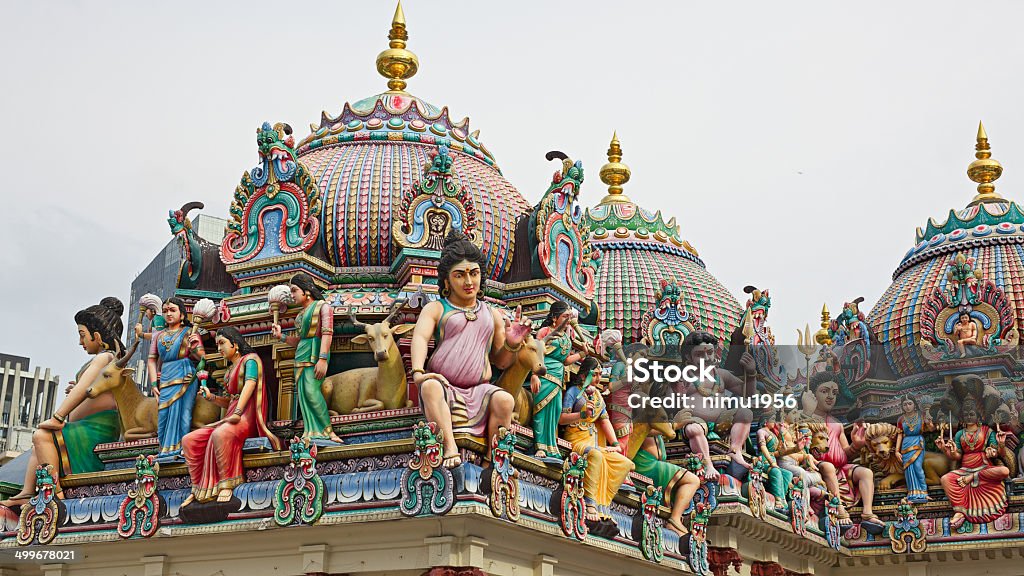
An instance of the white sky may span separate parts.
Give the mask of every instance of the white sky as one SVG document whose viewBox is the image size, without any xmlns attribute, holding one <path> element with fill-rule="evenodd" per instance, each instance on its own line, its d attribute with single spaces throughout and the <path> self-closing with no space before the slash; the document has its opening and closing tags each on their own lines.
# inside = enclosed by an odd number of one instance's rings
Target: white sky
<svg viewBox="0 0 1024 576">
<path fill-rule="evenodd" d="M 406 1 L 411 48 L 421 59 L 408 91 L 471 121 L 509 179 L 533 203 L 543 193 L 556 166 L 543 155 L 554 148 L 584 162 L 588 177 L 582 191 L 585 204 L 594 205 L 606 192 L 598 177 L 611 132 L 617 129 L 633 176 L 625 191 L 638 204 L 675 216 L 714 274 L 740 299 L 745 283 L 771 288 L 774 304 L 769 319 L 781 344 L 793 342 L 795 328 L 816 323 L 823 300 L 836 312 L 843 301 L 863 294 L 872 305 L 888 285 L 893 270 L 927 219 L 964 206 L 975 192 L 966 175 L 978 120 L 985 120 L 995 156 L 1007 169 L 996 190 L 1015 200 L 1024 164 L 1020 26 L 1024 5 L 1011 2 L 702 2 L 448 2 Z M 0 117 L 7 137 L 0 139 L 0 158 L 5 159 L 0 238 L 0 352 L 26 355 L 69 380 L 86 357 L 77 344 L 73 313 L 109 294 L 127 301 L 131 281 L 170 238 L 165 212 L 193 199 L 206 202 L 206 213 L 224 217 L 239 177 L 256 163 L 255 130 L 263 120 L 290 122 L 302 138 L 324 109 L 336 115 L 344 104 L 385 90 L 385 81 L 375 73 L 374 58 L 385 47 L 393 2 L 5 2 L 0 5 L 6 32 L 0 36 Z"/>
</svg>

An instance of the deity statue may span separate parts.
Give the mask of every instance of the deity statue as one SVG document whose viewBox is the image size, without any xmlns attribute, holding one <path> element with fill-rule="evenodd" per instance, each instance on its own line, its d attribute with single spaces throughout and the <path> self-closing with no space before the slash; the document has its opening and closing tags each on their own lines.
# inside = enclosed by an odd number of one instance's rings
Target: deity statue
<svg viewBox="0 0 1024 576">
<path fill-rule="evenodd" d="M 647 355 L 649 348 L 642 343 L 634 343 L 622 348 L 621 341 L 621 333 L 616 330 L 607 330 L 602 333 L 601 340 L 606 352 L 613 360 L 608 388 L 605 392 L 610 419 L 619 442 L 626 443 L 632 431 L 632 417 L 628 399 L 635 389 L 634 383 L 628 379 L 627 362 L 631 358 L 634 362 Z"/>
<path fill-rule="evenodd" d="M 852 444 L 847 438 L 842 423 L 831 415 L 844 380 L 843 376 L 830 370 L 824 370 L 813 375 L 810 380 L 805 411 L 813 404 L 813 415 L 827 431 L 827 443 L 823 446 L 815 446 L 813 455 L 819 460 L 818 469 L 830 493 L 840 497 L 844 505 L 840 507 L 838 515 L 841 524 L 849 524 L 850 518 L 846 508 L 863 499 L 861 523 L 876 527 L 884 527 L 884 523 L 872 511 L 874 488 L 874 477 L 870 468 L 856 465 L 851 461 L 865 445 L 865 429 L 862 423 L 855 425 L 851 435 Z"/>
<path fill-rule="evenodd" d="M 204 354 L 199 337 L 194 333 L 185 317 L 186 306 L 180 297 L 173 297 L 164 302 L 163 313 L 167 328 L 153 334 L 149 356 L 147 373 L 152 389 L 158 393 L 158 436 L 160 444 L 158 460 L 171 460 L 180 458 L 182 437 L 191 430 L 193 408 L 198 387 L 193 359 L 200 360 Z"/>
<path fill-rule="evenodd" d="M 705 474 L 711 481 L 719 476 L 711 461 L 707 437 L 713 432 L 724 436 L 727 428 L 730 444 L 730 458 L 737 464 L 748 469 L 752 466 L 743 458 L 742 451 L 750 431 L 753 415 L 748 408 L 725 409 L 713 404 L 705 407 L 705 398 L 710 402 L 714 399 L 734 396 L 745 397 L 755 392 L 755 366 L 753 357 L 748 352 L 744 352 L 739 364 L 744 369 L 744 377 L 740 379 L 725 369 L 714 367 L 710 369 L 714 376 L 712 380 L 689 383 L 681 381 L 676 391 L 692 398 L 692 409 L 682 409 L 675 417 L 676 422 L 682 429 L 693 452 L 703 454 L 705 459 Z M 708 332 L 694 331 L 685 337 L 679 348 L 683 364 L 699 368 L 702 362 L 705 366 L 713 363 L 717 352 L 718 338 Z"/>
<path fill-rule="evenodd" d="M 87 392 L 92 383 L 117 360 L 126 363 L 128 358 L 121 342 L 123 305 L 116 297 L 105 297 L 98 303 L 76 313 L 75 318 L 81 347 L 93 358 L 84 364 L 66 390 L 66 396 L 50 418 L 40 423 L 32 436 L 32 453 L 27 463 L 25 480 L 20 492 L 11 498 L 0 503 L 4 506 L 21 506 L 36 494 L 36 469 L 41 465 L 51 465 L 58 471 L 54 478 L 54 488 L 57 498 L 64 498 L 59 480 L 69 474 L 101 471 L 105 468 L 94 452 L 95 445 L 117 441 L 120 436 L 120 422 L 113 396 L 109 391 L 89 399 Z"/>
<path fill-rule="evenodd" d="M 442 298 L 424 306 L 414 328 L 411 346 L 411 360 L 413 379 L 420 389 L 420 396 L 426 418 L 440 428 L 444 441 L 443 465 L 451 469 L 462 464 L 453 432 L 467 432 L 480 437 L 486 430 L 488 441 L 493 438 L 501 427 L 510 428 L 515 405 L 513 396 L 491 383 L 491 364 L 502 370 L 510 367 L 531 329 L 531 321 L 522 317 L 521 309 L 517 309 L 515 321 L 511 322 L 479 299 L 481 291 L 483 256 L 478 247 L 459 232 L 453 230 L 446 239 L 438 265 L 439 286 Z M 437 343 L 427 364 L 428 344 L 432 337 Z"/>
<path fill-rule="evenodd" d="M 978 330 L 977 325 L 968 312 L 961 312 L 956 325 L 953 330 L 953 336 L 959 353 L 961 357 L 967 357 L 967 346 L 978 346 Z"/>
<path fill-rule="evenodd" d="M 955 512 L 950 522 L 950 528 L 957 529 L 966 521 L 974 523 L 985 523 L 993 520 L 1005 513 L 1007 502 L 1004 480 L 1010 476 L 1009 468 L 991 461 L 1000 456 L 1005 461 L 1009 459 L 1006 440 L 1010 433 L 996 430 L 979 423 L 984 409 L 975 397 L 967 397 L 961 405 L 959 414 L 962 427 L 952 439 L 940 436 L 935 443 L 951 460 L 960 462 L 960 468 L 944 474 L 941 479 L 941 484 Z M 944 423 L 941 429 L 947 429 Z"/>
<path fill-rule="evenodd" d="M 562 405 L 563 390 L 565 386 L 565 367 L 580 361 L 582 354 L 572 351 L 572 340 L 568 330 L 564 330 L 557 335 L 547 340 L 544 360 L 545 374 L 532 380 L 531 386 L 534 397 L 534 413 L 532 421 L 536 447 L 536 458 L 554 457 L 558 458 L 560 454 L 557 446 L 558 428 Z M 542 339 L 559 327 L 566 326 L 572 316 L 572 312 L 566 303 L 556 300 L 552 305 L 536 336 Z"/>
<path fill-rule="evenodd" d="M 930 414 L 922 411 L 916 397 L 908 394 L 901 401 L 902 414 L 897 423 L 898 432 L 896 445 L 898 446 L 904 470 L 904 475 L 907 487 L 907 500 L 912 503 L 923 503 L 929 500 L 924 469 L 925 453 L 925 443 L 923 433 L 935 430 Z"/>
<path fill-rule="evenodd" d="M 564 438 L 571 444 L 573 451 L 588 459 L 584 479 L 584 496 L 586 507 L 586 519 L 592 531 L 603 532 L 598 528 L 599 524 L 616 526 L 610 512 L 610 503 L 634 466 L 633 462 L 624 455 L 624 447 L 619 443 L 611 423 L 601 391 L 601 365 L 595 357 L 588 356 L 582 363 L 578 372 L 573 377 L 571 387 L 567 390 L 561 408 L 560 424 L 565 426 Z"/>
<path fill-rule="evenodd" d="M 247 437 L 266 437 L 275 450 L 283 450 L 283 444 L 267 427 L 269 400 L 264 384 L 264 374 L 261 360 L 235 327 L 226 327 L 218 330 L 216 340 L 218 349 L 229 368 L 223 384 L 227 396 L 213 396 L 205 386 L 198 392 L 202 397 L 227 410 L 228 417 L 186 434 L 182 440 L 182 451 L 191 477 L 192 493 L 182 504 L 183 508 L 194 501 L 205 502 L 215 499 L 220 502 L 231 500 L 233 488 L 245 482 L 242 461 L 242 449 Z"/>
<path fill-rule="evenodd" d="M 777 510 L 786 510 L 787 493 L 794 475 L 792 471 L 782 468 L 777 459 L 786 454 L 783 441 L 784 435 L 783 429 L 786 425 L 778 413 L 770 412 L 765 425 L 758 430 L 757 436 L 760 455 L 768 465 L 767 481 L 766 488 L 775 497 Z"/>
<path fill-rule="evenodd" d="M 826 491 L 824 482 L 819 470 L 819 464 L 810 451 L 812 436 L 811 430 L 806 422 L 796 422 L 799 411 L 795 410 L 783 417 L 778 427 L 780 434 L 780 450 L 777 456 L 777 462 L 781 468 L 792 473 L 793 477 L 798 478 L 801 492 L 801 496 L 805 506 L 809 506 L 812 499 L 819 499 Z"/>
<path fill-rule="evenodd" d="M 678 426 L 670 423 L 664 409 L 651 410 L 642 408 L 634 415 L 633 428 L 629 440 L 626 454 L 633 460 L 636 472 L 651 479 L 654 488 L 660 488 L 665 496 L 665 504 L 670 507 L 670 515 L 667 521 L 668 528 L 681 536 L 685 536 L 689 533 L 682 523 L 682 515 L 690 506 L 694 495 L 701 484 L 701 478 L 696 474 L 668 461 L 664 437 L 674 438 Z M 656 391 L 651 395 L 662 397 L 671 392 L 666 385 L 646 384 L 640 388 L 652 388 Z"/>
<path fill-rule="evenodd" d="M 295 333 L 284 338 L 280 324 L 273 325 L 272 334 L 286 344 L 295 347 L 295 401 L 293 405 L 293 417 L 301 415 L 304 426 L 303 439 L 333 442 L 339 444 L 343 443 L 332 428 L 328 406 L 321 389 L 327 372 L 333 335 L 333 308 L 324 301 L 323 295 L 310 276 L 304 273 L 297 273 L 290 279 L 290 288 L 294 303 L 301 307 L 295 322 Z"/>
</svg>

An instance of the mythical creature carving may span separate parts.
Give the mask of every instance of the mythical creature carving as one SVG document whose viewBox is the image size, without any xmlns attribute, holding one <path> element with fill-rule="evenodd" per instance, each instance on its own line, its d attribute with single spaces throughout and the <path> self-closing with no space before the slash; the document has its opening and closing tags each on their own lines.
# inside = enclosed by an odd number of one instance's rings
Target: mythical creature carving
<svg viewBox="0 0 1024 576">
<path fill-rule="evenodd" d="M 660 289 L 654 294 L 658 304 L 645 312 L 641 319 L 645 343 L 649 346 L 650 357 L 678 359 L 678 352 L 680 344 L 689 333 L 701 329 L 699 319 L 691 315 L 686 309 L 682 300 L 682 288 L 674 277 L 660 280 Z"/>
<path fill-rule="evenodd" d="M 903 460 L 900 451 L 896 449 L 896 442 L 899 431 L 896 426 L 885 422 L 871 423 L 866 428 L 866 445 L 863 451 L 862 459 L 872 470 L 878 480 L 878 489 L 887 490 L 905 481 Z M 940 453 L 926 451 L 924 455 L 924 472 L 927 485 L 939 485 L 941 476 L 949 471 L 950 467 L 948 459 Z"/>
<path fill-rule="evenodd" d="M 36 468 L 36 494 L 21 508 L 16 541 L 21 546 L 32 544 L 47 545 L 57 536 L 62 504 L 57 498 L 52 466 L 48 464 L 42 464 Z"/>
<path fill-rule="evenodd" d="M 454 486 L 454 476 L 452 470 L 442 466 L 443 458 L 443 436 L 436 423 L 420 421 L 414 426 L 412 435 L 415 445 L 415 450 L 407 468 L 403 473 L 401 484 L 402 499 L 400 509 L 405 516 L 417 516 L 427 509 L 434 515 L 444 515 L 451 510 L 455 503 Z"/>
<path fill-rule="evenodd" d="M 554 173 L 551 184 L 531 213 L 529 223 L 531 242 L 536 248 L 530 251 L 534 276 L 551 278 L 571 288 L 588 300 L 593 299 L 595 291 L 596 255 L 590 243 L 590 228 L 585 222 L 582 208 L 577 200 L 584 175 L 582 163 L 578 161 L 574 162 L 561 152 L 553 151 L 545 155 L 548 160 L 561 159 L 562 165 L 561 170 Z"/>
<path fill-rule="evenodd" d="M 453 230 L 459 230 L 477 245 L 480 241 L 477 226 L 477 212 L 472 196 L 464 186 L 458 185 L 453 167 L 454 160 L 446 146 L 439 146 L 437 151 L 431 158 L 430 164 L 424 166 L 424 178 L 402 194 L 392 232 L 397 243 L 403 248 L 419 248 L 441 251 L 446 236 Z"/>
<path fill-rule="evenodd" d="M 291 126 L 281 123 L 271 125 L 265 121 L 257 131 L 257 141 L 260 165 L 244 174 L 236 190 L 230 209 L 230 218 L 220 252 L 222 261 L 226 264 L 244 262 L 257 257 L 266 257 L 301 252 L 311 247 L 318 238 L 321 207 L 319 187 L 305 165 L 299 162 L 295 153 Z"/>
<path fill-rule="evenodd" d="M 302 524 L 314 524 L 323 513 L 323 502 L 326 495 L 324 482 L 317 472 L 316 465 L 317 445 L 311 442 L 300 438 L 293 438 L 290 447 L 291 461 L 274 493 L 274 518 L 276 525 L 285 526 L 295 523 Z"/>
<path fill-rule="evenodd" d="M 916 553 L 923 553 L 927 547 L 927 542 L 924 535 L 924 531 L 918 518 L 915 505 L 904 498 L 897 506 L 895 520 L 887 523 L 886 534 L 890 541 L 891 548 L 894 553 L 901 554 L 909 552 Z"/>
<path fill-rule="evenodd" d="M 118 511 L 118 535 L 122 538 L 129 538 L 136 535 L 147 538 L 153 535 L 159 527 L 161 511 L 160 499 L 157 490 L 157 483 L 159 468 L 154 456 L 139 455 L 136 459 L 136 477 Z"/>
</svg>

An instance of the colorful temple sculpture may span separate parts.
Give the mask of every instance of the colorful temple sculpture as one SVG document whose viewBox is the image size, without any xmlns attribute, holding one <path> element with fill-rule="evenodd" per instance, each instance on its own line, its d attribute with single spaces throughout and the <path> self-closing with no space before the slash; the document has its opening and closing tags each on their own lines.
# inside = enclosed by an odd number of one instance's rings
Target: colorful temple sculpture
<svg viewBox="0 0 1024 576">
<path fill-rule="evenodd" d="M 891 286 L 869 310 L 862 296 L 845 301 L 836 317 L 823 307 L 820 331 L 803 330 L 796 348 L 777 343 L 769 322 L 771 291 L 751 284 L 742 303 L 712 275 L 674 218 L 638 206 L 624 192 L 631 175 L 615 132 L 598 175 L 608 191 L 600 200 L 584 195 L 585 165 L 564 152 L 546 152 L 554 173 L 523 196 L 503 175 L 477 129 L 405 90 L 419 69 L 400 4 L 376 64 L 389 89 L 322 115 L 301 140 L 285 122 L 255 122 L 258 165 L 244 172 L 231 200 L 226 236 L 219 247 L 198 238 L 189 221 L 200 201 L 170 211 L 167 222 L 183 250 L 176 292 L 142 297 L 150 329 L 123 330 L 123 303 L 108 297 L 76 314 L 80 340 L 89 358 L 54 417 L 40 425 L 22 487 L 0 504 L 0 574 L 257 574 L 449 576 L 675 574 L 715 575 L 1018 574 L 1024 526 L 1023 442 L 1024 374 L 1018 331 L 1024 316 L 1024 209 L 994 191 L 1001 170 L 982 127 L 968 175 L 979 191 L 967 207 L 917 231 L 916 243 L 897 266 Z M 77 550 L 81 557 L 7 566 L 11 551 L 44 549 Z M 680 373 L 708 374 L 697 382 L 661 381 L 634 368 L 656 362 Z M 136 383 L 126 361 L 140 345 L 149 351 L 149 381 Z"/>
</svg>

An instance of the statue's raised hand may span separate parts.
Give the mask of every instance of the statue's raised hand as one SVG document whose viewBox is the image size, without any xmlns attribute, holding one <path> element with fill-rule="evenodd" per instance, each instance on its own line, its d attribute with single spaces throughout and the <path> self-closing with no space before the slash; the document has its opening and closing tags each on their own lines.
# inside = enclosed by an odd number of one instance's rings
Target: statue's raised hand
<svg viewBox="0 0 1024 576">
<path fill-rule="evenodd" d="M 507 317 L 504 319 L 506 336 L 506 342 L 509 346 L 514 348 L 523 342 L 532 329 L 532 321 L 523 317 L 522 306 L 517 306 L 514 317 L 514 321 L 510 321 Z"/>
<path fill-rule="evenodd" d="M 851 442 L 854 448 L 859 448 L 866 445 L 866 428 L 863 422 L 856 422 L 851 432 Z"/>
<path fill-rule="evenodd" d="M 756 374 L 756 364 L 754 359 L 752 355 L 746 350 L 741 357 L 739 363 L 742 368 L 745 375 L 752 375 Z"/>
</svg>

